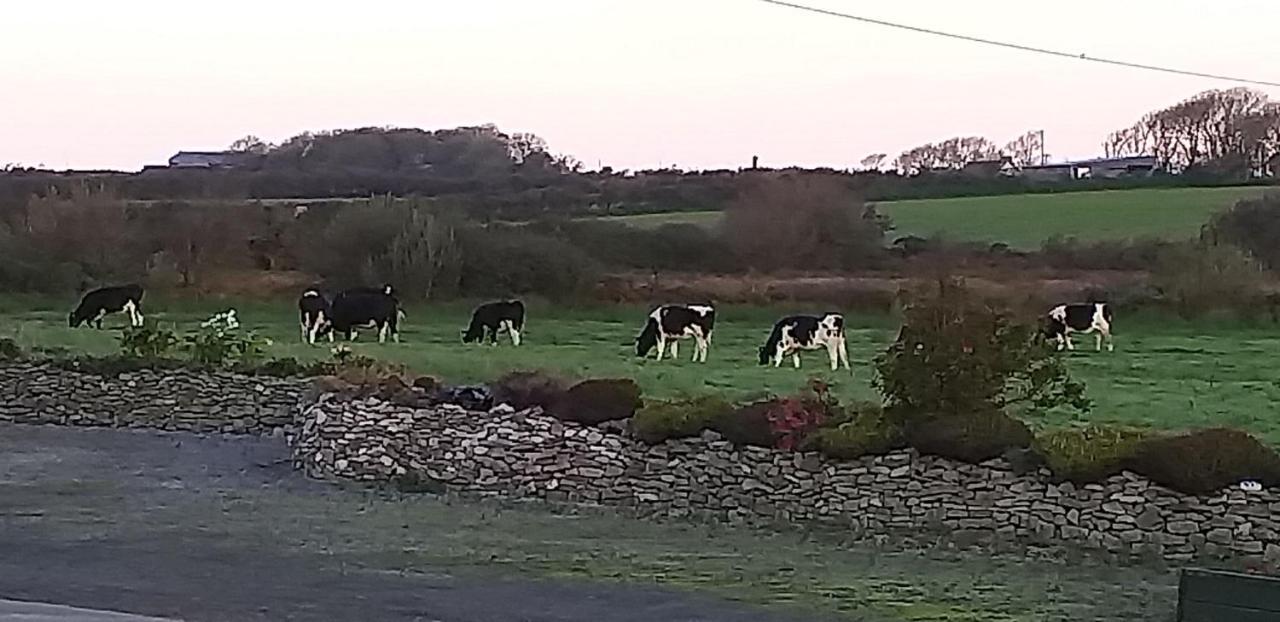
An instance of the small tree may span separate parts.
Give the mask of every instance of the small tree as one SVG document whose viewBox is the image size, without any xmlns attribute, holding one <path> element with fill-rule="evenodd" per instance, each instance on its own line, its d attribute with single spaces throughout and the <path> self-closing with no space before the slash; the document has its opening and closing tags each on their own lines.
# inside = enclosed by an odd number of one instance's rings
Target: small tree
<svg viewBox="0 0 1280 622">
<path fill-rule="evenodd" d="M 1016 410 L 1035 412 L 1061 406 L 1083 411 L 1091 407 L 1084 395 L 1084 384 L 1070 379 L 1063 362 L 1048 345 L 1034 326 L 1014 322 L 1007 314 L 977 299 L 957 280 L 941 279 L 935 288 L 918 297 L 906 307 L 904 322 L 897 339 L 876 359 L 877 383 L 892 416 L 900 421 Z"/>
<path fill-rule="evenodd" d="M 884 232 L 888 226 L 885 218 L 869 207 L 841 179 L 833 177 L 768 177 L 740 194 L 728 207 L 724 229 L 725 240 L 747 267 L 765 271 L 794 268 L 817 269 L 846 269 L 862 265 L 882 252 Z"/>
<path fill-rule="evenodd" d="M 1204 230 L 1205 243 L 1229 242 L 1242 248 L 1270 270 L 1280 269 L 1280 193 L 1274 193 L 1258 199 L 1247 199 L 1238 202 L 1230 209 L 1215 216 Z"/>
</svg>

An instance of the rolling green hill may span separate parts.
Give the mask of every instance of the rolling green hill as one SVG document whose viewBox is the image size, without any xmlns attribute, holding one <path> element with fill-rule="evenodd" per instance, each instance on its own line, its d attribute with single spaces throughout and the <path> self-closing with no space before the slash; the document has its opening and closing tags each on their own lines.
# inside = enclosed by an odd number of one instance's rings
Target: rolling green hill
<svg viewBox="0 0 1280 622">
<path fill-rule="evenodd" d="M 891 217 L 895 226 L 890 238 L 906 235 L 928 236 L 938 234 L 955 241 L 1003 242 L 1020 249 L 1034 249 L 1052 235 L 1074 236 L 1084 240 L 1098 240 L 1152 237 L 1175 239 L 1195 237 L 1210 216 L 1240 199 L 1263 195 L 1270 187 L 1223 187 L 1126 190 L 897 201 L 878 204 L 882 212 Z M 654 227 L 669 223 L 687 223 L 716 226 L 722 218 L 722 212 L 680 212 L 609 218 L 642 227 Z"/>
</svg>

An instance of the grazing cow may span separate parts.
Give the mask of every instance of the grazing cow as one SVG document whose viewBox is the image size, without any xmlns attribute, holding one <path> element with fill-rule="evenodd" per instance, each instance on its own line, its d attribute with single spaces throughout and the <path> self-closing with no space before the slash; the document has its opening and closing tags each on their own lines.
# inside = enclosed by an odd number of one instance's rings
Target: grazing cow
<svg viewBox="0 0 1280 622">
<path fill-rule="evenodd" d="M 466 343 L 483 342 L 487 336 L 491 344 L 497 344 L 498 333 L 502 331 L 508 332 L 514 346 L 519 346 L 525 319 L 525 308 L 522 302 L 518 300 L 484 303 L 474 310 L 469 326 L 462 334 L 462 341 Z"/>
<path fill-rule="evenodd" d="M 298 302 L 302 339 L 307 344 L 314 345 L 319 335 L 328 333 L 329 341 L 333 340 L 330 305 L 328 301 L 319 291 L 313 289 L 303 292 Z"/>
<path fill-rule="evenodd" d="M 708 305 L 664 305 L 654 310 L 650 315 L 642 332 L 635 340 L 637 357 L 644 357 L 657 346 L 657 360 L 662 360 L 669 340 L 672 360 L 678 357 L 678 339 L 690 337 L 695 340 L 694 362 L 706 362 L 715 320 L 715 312 L 713 307 Z"/>
<path fill-rule="evenodd" d="M 353 288 L 339 293 L 332 301 L 329 314 L 332 330 L 342 334 L 350 342 L 357 337 L 355 329 L 360 327 L 375 328 L 379 329 L 379 343 L 385 343 L 387 337 L 391 336 L 394 341 L 399 342 L 398 322 L 403 316 L 398 300 L 390 293 L 390 286 L 381 289 L 365 288 Z"/>
<path fill-rule="evenodd" d="M 1107 343 L 1108 351 L 1114 351 L 1112 336 L 1112 312 L 1108 303 L 1097 303 L 1069 304 L 1056 306 L 1047 313 L 1044 333 L 1047 338 L 1057 340 L 1057 350 L 1075 350 L 1070 338 L 1072 332 L 1095 333 L 1097 351 L 1101 351 L 1104 337 Z"/>
<path fill-rule="evenodd" d="M 779 320 L 774 326 L 765 344 L 759 351 L 759 364 L 766 365 L 772 360 L 774 366 L 779 367 L 786 356 L 792 356 L 794 367 L 799 369 L 801 365 L 799 353 L 802 350 L 815 350 L 826 349 L 829 355 L 831 371 L 836 371 L 842 362 L 846 369 L 851 369 L 848 359 L 843 316 L 836 313 L 827 313 L 820 317 L 805 315 L 790 316 Z"/>
<path fill-rule="evenodd" d="M 69 326 L 74 329 L 84 323 L 92 322 L 96 328 L 101 329 L 103 317 L 110 313 L 127 313 L 131 326 L 142 326 L 144 317 L 141 312 L 141 303 L 144 293 L 143 287 L 136 284 L 128 285 L 99 288 L 86 293 L 78 305 L 69 315 Z"/>
</svg>

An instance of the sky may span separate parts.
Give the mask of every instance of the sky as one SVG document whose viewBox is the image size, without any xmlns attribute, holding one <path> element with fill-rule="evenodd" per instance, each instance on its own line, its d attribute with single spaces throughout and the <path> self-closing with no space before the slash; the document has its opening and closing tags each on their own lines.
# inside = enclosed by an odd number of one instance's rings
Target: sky
<svg viewBox="0 0 1280 622">
<path fill-rule="evenodd" d="M 1056 159 L 1096 156 L 1107 133 L 1135 122 L 1141 115 L 1209 88 L 1228 88 L 1232 83 L 1138 71 L 975 45 L 796 11 L 755 0 L 474 0 L 350 1 L 222 0 L 215 2 L 43 0 L 6 5 L 0 25 L 0 163 L 128 170 L 165 162 L 176 150 L 216 150 L 249 133 L 275 143 L 304 131 L 373 126 L 438 128 L 493 123 L 508 132 L 532 132 L 546 139 L 552 151 L 574 155 L 590 168 L 738 168 L 758 155 L 762 165 L 853 167 L 870 152 L 896 154 L 915 145 L 961 135 L 982 135 L 1001 144 L 1028 130 L 1045 130 L 1048 152 Z M 815 6 L 925 27 L 1079 53 L 1280 82 L 1280 48 L 1274 34 L 1280 11 L 1276 0 L 1077 0 L 1065 4 L 1014 0 L 795 0 Z M 1261 89 L 1277 100 L 1280 89 Z"/>
</svg>

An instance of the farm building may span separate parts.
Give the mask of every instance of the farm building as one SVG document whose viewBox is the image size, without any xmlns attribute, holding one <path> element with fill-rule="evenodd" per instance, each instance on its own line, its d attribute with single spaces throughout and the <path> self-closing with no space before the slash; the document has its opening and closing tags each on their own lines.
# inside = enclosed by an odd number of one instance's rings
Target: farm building
<svg viewBox="0 0 1280 622">
<path fill-rule="evenodd" d="M 1159 167 L 1156 158 L 1152 156 L 1132 156 L 1134 157 L 1102 158 L 1024 167 L 1020 172 L 1020 176 L 1037 181 L 1062 181 L 1076 179 L 1113 179 L 1129 177 L 1151 177 Z"/>
<path fill-rule="evenodd" d="M 1010 157 L 1003 157 L 998 159 L 975 161 L 965 164 L 961 169 L 961 173 L 974 177 L 985 178 L 994 178 L 1000 176 L 1010 176 L 1016 174 L 1017 168 Z"/>
<path fill-rule="evenodd" d="M 180 151 L 169 159 L 169 168 L 197 168 L 220 169 L 245 168 L 256 168 L 262 160 L 262 156 L 256 154 L 227 151 L 210 152 L 190 151 Z"/>
</svg>

